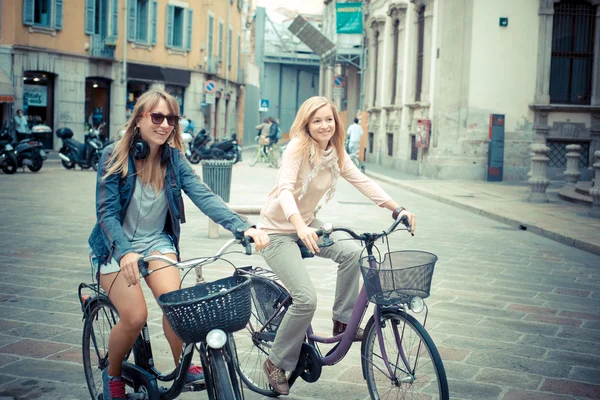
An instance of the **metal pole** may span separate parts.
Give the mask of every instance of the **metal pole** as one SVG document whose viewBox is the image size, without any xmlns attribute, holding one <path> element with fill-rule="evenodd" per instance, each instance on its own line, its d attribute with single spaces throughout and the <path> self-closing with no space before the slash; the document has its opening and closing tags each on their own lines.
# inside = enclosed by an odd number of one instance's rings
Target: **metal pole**
<svg viewBox="0 0 600 400">
<path fill-rule="evenodd" d="M 128 30 L 127 32 L 128 26 L 128 4 L 125 0 L 124 5 L 124 20 L 123 43 L 123 72 L 121 80 L 121 84 L 126 83 L 127 77 L 127 44 Z"/>
<path fill-rule="evenodd" d="M 228 127 L 229 129 L 230 119 L 228 113 L 229 104 L 226 100 L 229 90 L 228 86 L 229 84 L 229 80 L 230 46 L 228 45 L 233 45 L 232 39 L 229 34 L 233 32 L 230 29 L 230 17 L 231 5 L 234 0 L 228 0 L 227 3 L 227 28 L 226 26 L 227 38 L 226 42 L 227 46 L 226 53 L 225 78 L 225 89 L 224 93 L 225 109 L 225 117 L 226 125 L 224 128 L 225 137 L 229 137 Z"/>
</svg>

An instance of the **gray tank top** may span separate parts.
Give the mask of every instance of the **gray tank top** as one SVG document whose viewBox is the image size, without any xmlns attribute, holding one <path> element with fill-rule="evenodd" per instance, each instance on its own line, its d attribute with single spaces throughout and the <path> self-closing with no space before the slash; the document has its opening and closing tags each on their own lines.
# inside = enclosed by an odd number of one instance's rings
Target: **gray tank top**
<svg viewBox="0 0 600 400">
<path fill-rule="evenodd" d="M 131 243 L 134 252 L 141 253 L 151 247 L 153 243 L 159 239 L 164 230 L 168 207 L 166 193 L 164 187 L 158 194 L 151 185 L 143 185 L 139 176 L 136 180 L 136 186 L 131 200 L 127 210 L 123 227 L 124 232 Z"/>
</svg>

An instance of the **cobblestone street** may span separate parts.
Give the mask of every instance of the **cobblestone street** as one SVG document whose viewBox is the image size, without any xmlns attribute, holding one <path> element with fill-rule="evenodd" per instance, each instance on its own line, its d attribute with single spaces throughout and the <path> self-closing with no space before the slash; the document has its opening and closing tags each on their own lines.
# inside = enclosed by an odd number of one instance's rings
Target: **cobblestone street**
<svg viewBox="0 0 600 400">
<path fill-rule="evenodd" d="M 440 351 L 447 371 L 452 399 L 535 400 L 600 399 L 600 256 L 595 255 L 410 192 L 387 183 L 380 184 L 396 200 L 418 216 L 417 236 L 399 233 L 392 237 L 392 250 L 417 249 L 429 251 L 438 255 L 431 296 L 427 301 L 430 310 L 427 327 Z M 82 170 L 66 171 L 57 161 L 48 161 L 39 173 L 19 172 L 13 175 L 0 174 L 0 244 L 0 399 L 89 399 L 81 362 L 81 313 L 76 292 L 79 283 L 91 281 L 87 239 L 95 221 L 95 172 Z M 312 384 L 299 381 L 292 389 L 289 399 L 351 400 L 369 398 L 360 367 L 360 346 L 355 344 L 349 355 L 339 365 L 324 368 L 321 380 Z M 319 219 L 361 230 L 380 231 L 391 224 L 390 212 L 378 208 L 347 183 L 340 180 L 336 198 L 319 212 Z M 276 170 L 259 165 L 251 169 L 243 162 L 234 167 L 231 205 L 262 205 L 275 180 Z M 186 198 L 187 223 L 182 226 L 182 259 L 213 254 L 230 236 L 221 229 L 221 238 L 216 240 L 207 238 L 207 218 Z M 308 264 L 319 295 L 319 306 L 314 324 L 317 331 L 330 332 L 335 274 L 334 264 L 320 260 L 310 260 Z M 154 353 L 160 366 L 171 367 L 169 350 L 160 328 L 160 310 L 146 289 Z M 208 280 L 228 275 L 232 270 L 224 265 L 212 265 L 204 271 Z M 232 256 L 231 261 L 264 263 L 259 256 L 246 257 Z M 182 399 L 207 398 L 204 393 L 183 395 Z M 246 399 L 260 399 L 257 395 L 247 392 Z"/>
</svg>

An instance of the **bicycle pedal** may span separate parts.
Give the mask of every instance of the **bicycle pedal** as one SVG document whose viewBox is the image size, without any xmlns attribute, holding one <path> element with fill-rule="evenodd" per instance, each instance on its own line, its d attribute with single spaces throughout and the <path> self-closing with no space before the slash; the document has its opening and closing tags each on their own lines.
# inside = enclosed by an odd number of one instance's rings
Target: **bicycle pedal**
<svg viewBox="0 0 600 400">
<path fill-rule="evenodd" d="M 183 392 L 195 392 L 202 391 L 206 390 L 206 384 L 204 383 L 193 383 L 185 385 L 182 391 Z"/>
</svg>

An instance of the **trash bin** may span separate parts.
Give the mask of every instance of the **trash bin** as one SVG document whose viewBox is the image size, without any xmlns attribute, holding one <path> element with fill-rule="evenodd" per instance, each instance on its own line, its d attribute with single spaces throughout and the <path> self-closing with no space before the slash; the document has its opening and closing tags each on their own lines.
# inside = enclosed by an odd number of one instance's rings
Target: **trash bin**
<svg viewBox="0 0 600 400">
<path fill-rule="evenodd" d="M 233 162 L 226 160 L 201 160 L 202 167 L 203 181 L 213 192 L 221 197 L 225 202 L 229 202 L 230 198 L 230 194 Z"/>
</svg>

